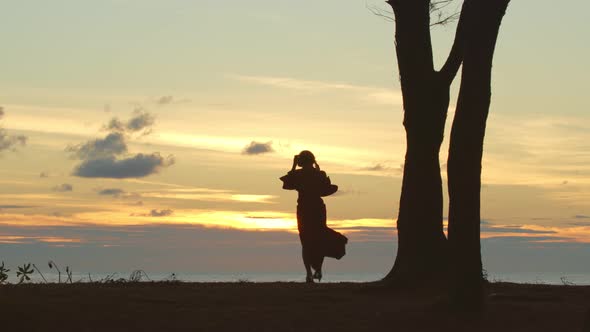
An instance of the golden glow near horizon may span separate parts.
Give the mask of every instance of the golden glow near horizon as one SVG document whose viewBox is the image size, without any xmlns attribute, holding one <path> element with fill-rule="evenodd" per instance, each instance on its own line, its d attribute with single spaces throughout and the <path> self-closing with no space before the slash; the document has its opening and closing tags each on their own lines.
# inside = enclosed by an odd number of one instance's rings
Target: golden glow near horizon
<svg viewBox="0 0 590 332">
<path fill-rule="evenodd" d="M 133 209 L 126 210 L 77 213 L 69 216 L 57 216 L 6 214 L 0 215 L 0 225 L 25 227 L 62 226 L 74 226 L 85 227 L 108 226 L 116 227 L 144 225 L 196 225 L 210 228 L 229 229 L 236 229 L 248 231 L 285 231 L 293 233 L 297 233 L 297 223 L 293 213 L 282 213 L 270 211 L 255 211 L 247 212 L 225 211 L 191 210 L 176 211 L 172 214 L 164 217 L 147 214 L 135 214 Z M 482 229 L 482 239 L 502 237 L 516 237 L 529 238 L 536 243 L 552 242 L 590 243 L 590 226 L 541 226 L 533 224 L 529 225 L 491 225 Z M 393 239 L 395 232 L 394 225 L 396 220 L 368 218 L 355 219 L 329 220 L 330 226 L 346 234 L 352 234 L 366 232 L 373 227 L 375 233 L 384 232 Z M 0 233 L 0 243 L 20 243 L 26 240 L 32 240 L 49 243 L 80 243 L 84 240 L 61 237 L 33 236 L 20 236 Z M 541 239 L 535 238 L 543 235 Z"/>
</svg>

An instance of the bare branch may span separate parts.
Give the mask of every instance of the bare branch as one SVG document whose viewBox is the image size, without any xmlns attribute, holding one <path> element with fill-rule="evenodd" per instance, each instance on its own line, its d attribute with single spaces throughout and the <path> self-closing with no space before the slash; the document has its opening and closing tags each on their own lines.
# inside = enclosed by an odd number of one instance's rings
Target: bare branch
<svg viewBox="0 0 590 332">
<path fill-rule="evenodd" d="M 431 1 L 430 5 L 430 9 L 431 13 L 436 11 L 439 10 L 443 9 L 452 3 L 455 0 L 440 0 L 436 1 Z"/>
<path fill-rule="evenodd" d="M 465 5 L 463 5 L 459 19 L 455 36 L 453 44 L 451 50 L 447 59 L 440 71 L 440 74 L 444 80 L 450 84 L 454 79 L 462 63 L 463 59 L 464 38 L 465 32 L 465 23 L 464 23 L 466 14 Z"/>
<path fill-rule="evenodd" d="M 455 2 L 455 0 L 439 0 L 435 1 L 433 0 L 430 4 L 430 10 L 431 16 L 434 16 L 435 18 L 430 24 L 431 27 L 439 25 L 445 25 L 450 23 L 458 19 L 461 13 L 455 10 L 451 14 L 447 13 L 444 9 Z M 386 20 L 386 21 L 393 22 L 395 21 L 395 16 L 393 11 L 382 8 L 376 5 L 370 5 L 366 3 L 366 8 L 373 14 Z"/>
<path fill-rule="evenodd" d="M 393 22 L 395 21 L 395 19 L 393 11 L 387 10 L 379 7 L 375 5 L 369 5 L 367 2 L 365 5 L 368 10 L 375 15 L 382 18 L 386 20 L 386 21 Z"/>
</svg>

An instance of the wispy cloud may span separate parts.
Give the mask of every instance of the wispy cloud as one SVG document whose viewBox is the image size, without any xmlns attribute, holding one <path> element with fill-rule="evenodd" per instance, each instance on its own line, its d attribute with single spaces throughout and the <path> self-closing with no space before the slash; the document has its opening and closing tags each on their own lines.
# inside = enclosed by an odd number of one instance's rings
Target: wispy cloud
<svg viewBox="0 0 590 332">
<path fill-rule="evenodd" d="M 485 183 L 539 185 L 543 186 L 552 185 L 561 187 L 560 192 L 572 192 L 576 190 L 573 186 L 582 184 L 586 186 L 590 185 L 590 154 L 581 152 L 590 149 L 590 116 L 570 116 L 556 115 L 546 116 L 535 114 L 511 115 L 496 114 L 492 112 L 488 124 L 486 132 L 486 150 L 484 154 L 484 179 Z M 587 190 L 577 190 L 582 193 Z"/>
<path fill-rule="evenodd" d="M 482 224 L 481 233 L 482 238 L 519 238 L 524 241 L 535 242 L 561 242 L 584 243 L 590 243 L 590 225 L 545 226 L 533 224 L 514 225 L 488 224 Z"/>
<path fill-rule="evenodd" d="M 148 135 L 152 132 L 152 128 L 155 123 L 155 116 L 141 108 L 137 108 L 134 112 L 133 116 L 129 120 L 125 122 L 116 117 L 112 118 L 104 127 L 104 129 L 120 133 L 136 133 L 141 132 L 142 136 Z"/>
<path fill-rule="evenodd" d="M 0 209 L 21 209 L 32 208 L 36 206 L 24 205 L 13 205 L 7 204 L 9 205 L 0 205 Z"/>
<path fill-rule="evenodd" d="M 56 192 L 69 192 L 73 191 L 73 185 L 72 185 L 68 183 L 64 183 L 53 187 L 52 190 Z"/>
<path fill-rule="evenodd" d="M 481 232 L 488 233 L 499 233 L 522 234 L 527 234 L 531 235 L 544 234 L 556 234 L 556 231 L 551 229 L 538 228 L 534 228 L 518 225 L 512 225 L 500 226 L 488 225 L 490 226 L 483 225 L 481 228 Z"/>
<path fill-rule="evenodd" d="M 26 145 L 28 137 L 21 135 L 11 135 L 4 129 L 0 126 L 0 152 L 7 151 L 15 151 L 18 147 L 22 147 Z M 0 120 L 2 120 L 5 115 L 4 107 L 0 107 Z"/>
<path fill-rule="evenodd" d="M 376 163 L 374 164 L 369 166 L 363 167 L 359 169 L 360 171 L 373 172 L 379 173 L 380 172 L 394 172 L 399 174 L 403 173 L 403 171 L 404 165 L 402 164 L 398 167 L 393 167 L 388 165 L 384 163 Z"/>
<path fill-rule="evenodd" d="M 159 105 L 166 105 L 172 103 L 174 99 L 172 95 L 166 95 L 157 99 L 156 102 Z"/>
<path fill-rule="evenodd" d="M 364 167 L 359 170 L 368 171 L 382 171 L 391 170 L 391 168 L 390 167 L 380 163 L 378 163 L 371 166 Z"/>
<path fill-rule="evenodd" d="M 238 193 L 228 190 L 213 190 L 204 188 L 206 189 L 169 190 L 142 192 L 140 193 L 141 197 L 148 198 L 160 198 L 180 200 L 189 200 L 211 202 L 234 202 L 253 203 L 268 204 L 273 203 L 273 200 L 278 196 L 261 194 L 244 194 Z"/>
<path fill-rule="evenodd" d="M 169 209 L 163 209 L 161 210 L 153 209 L 145 216 L 156 217 L 163 217 L 172 215 L 174 212 L 173 210 Z"/>
<path fill-rule="evenodd" d="M 162 96 L 155 99 L 154 102 L 156 105 L 161 107 L 174 104 L 184 104 L 189 103 L 192 101 L 190 99 L 186 98 L 179 98 L 172 95 L 162 95 Z"/>
<path fill-rule="evenodd" d="M 0 235 L 0 244 L 21 244 L 44 243 L 53 244 L 76 243 L 81 243 L 82 241 L 81 239 L 73 238 L 69 238 L 50 236 L 32 236 L 10 235 Z"/>
<path fill-rule="evenodd" d="M 155 117 L 151 114 L 143 110 L 139 110 L 126 124 L 126 129 L 133 132 L 136 132 L 144 130 L 151 132 L 151 128 L 155 122 Z"/>
<path fill-rule="evenodd" d="M 356 85 L 347 83 L 326 81 L 308 80 L 286 77 L 262 76 L 236 75 L 231 75 L 232 78 L 241 81 L 255 84 L 271 86 L 279 88 L 294 90 L 310 93 L 314 93 L 336 91 L 341 91 L 347 93 L 353 93 L 359 98 L 367 102 L 385 105 L 402 105 L 402 98 L 401 93 L 393 88 L 387 88 Z"/>
<path fill-rule="evenodd" d="M 0 128 L 0 151 L 16 151 L 17 148 L 27 145 L 27 137 L 23 135 L 18 135 L 14 136 L 7 133 L 4 129 Z"/>
<path fill-rule="evenodd" d="M 126 194 L 126 193 L 123 189 L 117 188 L 107 188 L 105 189 L 101 189 L 97 191 L 97 194 L 103 196 L 112 196 L 118 198 Z"/>
<path fill-rule="evenodd" d="M 116 179 L 133 178 L 142 178 L 159 172 L 162 169 L 174 165 L 175 161 L 174 157 L 170 156 L 165 158 L 158 153 L 146 154 L 140 153 L 136 155 L 128 158 L 120 159 L 113 157 L 85 160 L 73 170 L 73 175 L 88 178 L 112 178 Z"/>
<path fill-rule="evenodd" d="M 95 159 L 119 155 L 126 153 L 128 149 L 125 137 L 122 133 L 114 132 L 109 134 L 104 138 L 96 139 L 80 144 L 66 147 L 66 152 L 72 153 L 72 157 L 79 159 Z"/>
</svg>

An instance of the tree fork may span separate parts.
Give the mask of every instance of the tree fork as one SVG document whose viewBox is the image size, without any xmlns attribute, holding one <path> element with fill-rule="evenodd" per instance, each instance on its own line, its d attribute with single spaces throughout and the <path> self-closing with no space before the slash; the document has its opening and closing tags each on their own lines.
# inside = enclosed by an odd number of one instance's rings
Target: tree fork
<svg viewBox="0 0 590 332">
<path fill-rule="evenodd" d="M 447 61 L 439 73 L 434 70 L 430 30 L 430 0 L 389 0 L 394 12 L 396 29 L 395 38 L 404 109 L 404 125 L 406 132 L 407 145 L 397 227 L 398 231 L 398 250 L 394 266 L 384 280 L 396 284 L 420 283 L 424 281 L 446 277 L 446 240 L 443 230 L 442 214 L 443 206 L 442 184 L 439 155 L 449 103 L 450 86 L 461 64 L 461 44 L 456 41 Z M 461 31 L 462 24 L 460 19 L 457 34 Z"/>
</svg>

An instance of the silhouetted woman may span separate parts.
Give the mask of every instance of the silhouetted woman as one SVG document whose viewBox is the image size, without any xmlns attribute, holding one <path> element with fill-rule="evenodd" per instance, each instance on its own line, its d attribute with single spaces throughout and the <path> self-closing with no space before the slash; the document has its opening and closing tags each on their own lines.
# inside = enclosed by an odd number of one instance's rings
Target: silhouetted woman
<svg viewBox="0 0 590 332">
<path fill-rule="evenodd" d="M 327 196 L 335 193 L 338 189 L 337 185 L 332 185 L 328 176 L 321 170 L 312 153 L 306 150 L 294 156 L 292 168 L 287 175 L 280 178 L 283 182 L 283 189 L 298 191 L 297 219 L 300 241 L 301 239 L 303 261 L 306 271 L 306 282 L 311 282 L 315 279 L 322 280 L 322 266 L 325 256 L 333 257 L 339 259 L 344 255 L 344 249 L 347 239 L 339 233 L 328 228 L 326 222 L 326 207 L 321 196 Z M 298 165 L 302 169 L 295 169 Z M 316 271 L 312 274 L 312 268 Z"/>
</svg>

